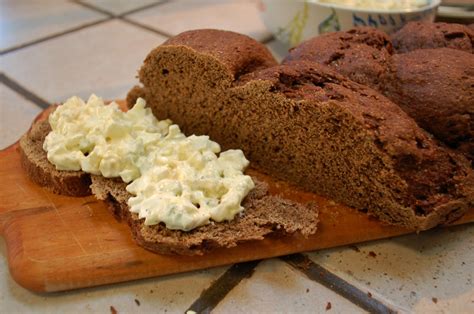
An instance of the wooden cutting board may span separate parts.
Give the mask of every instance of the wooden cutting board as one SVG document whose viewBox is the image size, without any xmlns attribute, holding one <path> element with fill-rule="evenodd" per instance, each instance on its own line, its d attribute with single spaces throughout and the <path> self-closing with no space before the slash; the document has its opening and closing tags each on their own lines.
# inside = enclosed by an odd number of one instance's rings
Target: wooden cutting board
<svg viewBox="0 0 474 314">
<path fill-rule="evenodd" d="M 287 198 L 299 201 L 316 201 L 320 208 L 320 221 L 317 233 L 307 239 L 300 236 L 295 236 L 278 239 L 272 238 L 240 245 L 234 248 L 217 250 L 207 255 L 195 257 L 157 255 L 138 247 L 133 241 L 127 225 L 116 221 L 107 209 L 105 204 L 96 200 L 92 196 L 79 198 L 56 195 L 45 190 L 29 180 L 21 167 L 16 144 L 0 152 L 0 234 L 5 238 L 8 262 L 12 277 L 22 286 L 33 291 L 46 292 L 66 290 L 189 271 L 246 261 L 272 257 L 396 236 L 413 232 L 402 228 L 386 225 L 364 214 L 311 193 L 302 192 L 286 184 L 259 173 L 251 172 L 268 183 L 272 193 L 279 193 Z M 460 224 L 474 221 L 474 208 L 456 223 Z"/>
</svg>

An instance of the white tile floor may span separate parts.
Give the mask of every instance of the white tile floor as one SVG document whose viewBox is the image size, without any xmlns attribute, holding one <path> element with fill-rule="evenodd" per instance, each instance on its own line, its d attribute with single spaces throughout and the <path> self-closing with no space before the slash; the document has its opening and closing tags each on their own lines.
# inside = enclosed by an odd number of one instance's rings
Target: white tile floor
<svg viewBox="0 0 474 314">
<path fill-rule="evenodd" d="M 312 260 L 344 279 L 357 285 L 359 289 L 370 292 L 374 297 L 401 310 L 409 312 L 413 310 L 432 311 L 444 310 L 455 313 L 464 312 L 474 312 L 474 265 L 474 227 L 472 224 L 453 228 L 432 230 L 416 235 L 409 235 L 390 240 L 376 241 L 351 247 L 339 248 L 312 253 L 308 254 Z"/>
<path fill-rule="evenodd" d="M 94 11 L 85 9 L 77 4 L 58 0 L 36 1 L 26 1 L 2 0 L 0 8 L 0 51 L 24 44 L 89 23 L 103 19 L 104 15 Z"/>
<path fill-rule="evenodd" d="M 135 78 L 137 72 L 148 52 L 163 42 L 166 38 L 154 33 L 143 30 L 118 20 L 110 20 L 98 25 L 40 43 L 3 56 L 1 68 L 10 77 L 36 94 L 50 102 L 62 102 L 72 95 L 77 95 L 86 99 L 93 92 L 102 97 L 108 99 L 124 98 L 129 89 L 137 82 Z"/>
<path fill-rule="evenodd" d="M 269 34 L 259 19 L 254 1 L 171 1 L 153 6 L 151 0 L 130 1 L 96 0 L 83 0 L 88 4 L 97 6 L 110 14 L 99 13 L 77 3 L 62 1 L 26 1 L 2 0 L 0 7 L 0 48 L 4 51 L 98 21 L 103 22 L 23 48 L 8 52 L 0 57 L 0 71 L 23 87 L 49 102 L 62 101 L 73 94 L 86 97 L 93 92 L 105 98 L 123 98 L 128 90 L 136 81 L 136 72 L 148 51 L 166 39 L 160 33 L 175 34 L 187 29 L 206 27 L 224 28 L 241 32 L 260 40 L 268 39 Z M 436 230 L 423 234 L 359 245 L 359 253 L 353 248 L 345 247 L 311 253 L 310 257 L 327 269 L 386 304 L 405 312 L 431 313 L 435 312 L 474 313 L 474 290 L 472 282 L 474 271 L 474 224 L 447 230 Z M 204 289 L 227 268 L 218 268 L 210 270 L 49 295 L 34 294 L 18 286 L 11 278 L 7 268 L 4 244 L 0 239 L 0 313 L 40 312 L 45 313 L 109 312 L 112 305 L 119 313 L 144 312 L 182 312 L 188 308 Z M 280 260 L 269 260 L 261 263 L 251 278 L 242 280 L 215 309 L 216 313 L 239 312 L 325 312 L 354 313 L 362 310 L 324 286 L 309 279 Z M 40 108 L 3 84 L 0 87 L 0 148 L 4 148 L 20 137 Z M 158 30 L 154 32 L 109 16 L 136 10 L 147 5 L 145 10 L 135 12 L 125 18 Z M 284 56 L 286 48 L 275 40 L 267 45 L 280 61 Z M 331 309 L 326 311 L 327 302 L 331 302 Z"/>
<path fill-rule="evenodd" d="M 27 131 L 31 124 L 31 122 L 34 118 L 41 110 L 39 107 L 25 99 L 14 91 L 2 84 L 0 87 L 1 102 L 0 111 L 0 134 L 2 134 L 0 141 L 0 148 L 6 147 L 12 144 L 17 140 L 19 136 Z"/>
<path fill-rule="evenodd" d="M 155 28 L 168 34 L 175 35 L 186 30 L 202 28 L 213 28 L 230 30 L 248 35 L 260 41 L 270 38 L 271 36 L 258 16 L 258 12 L 255 1 L 228 1 L 212 0 L 198 1 L 181 0 L 177 1 L 172 1 L 156 7 L 130 15 L 126 18 Z"/>
<path fill-rule="evenodd" d="M 157 3 L 164 2 L 157 0 L 132 0 L 134 1 L 126 0 L 83 0 L 79 2 L 92 5 L 98 8 L 110 13 L 114 15 L 120 15 L 143 7 L 147 7 Z"/>
<path fill-rule="evenodd" d="M 323 313 L 327 312 L 326 308 L 331 302 L 331 313 L 362 313 L 363 311 L 358 307 L 329 289 L 303 276 L 294 269 L 284 262 L 274 259 L 261 262 L 250 279 L 245 279 L 229 293 L 223 301 L 221 301 L 215 309 L 215 313 L 260 313 L 264 312 L 271 313 Z"/>
</svg>

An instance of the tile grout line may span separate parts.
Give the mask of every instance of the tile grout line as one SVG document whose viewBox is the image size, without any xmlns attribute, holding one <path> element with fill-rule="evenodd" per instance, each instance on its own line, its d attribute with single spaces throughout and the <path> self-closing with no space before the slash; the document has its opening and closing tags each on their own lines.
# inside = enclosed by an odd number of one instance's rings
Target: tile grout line
<svg viewBox="0 0 474 314">
<path fill-rule="evenodd" d="M 0 72 L 0 82 L 18 94 L 22 96 L 26 99 L 30 101 L 42 109 L 45 109 L 49 107 L 50 103 L 46 101 L 42 98 L 38 96 L 21 85 L 12 79 L 2 72 Z"/>
<path fill-rule="evenodd" d="M 93 26 L 115 19 L 122 21 L 126 23 L 168 38 L 173 37 L 174 35 L 146 25 L 127 18 L 128 15 L 161 5 L 169 3 L 171 0 L 166 0 L 159 2 L 153 3 L 137 8 L 133 9 L 117 15 L 88 3 L 84 3 L 79 0 L 71 0 L 70 2 L 93 11 L 100 13 L 106 16 L 105 18 L 73 28 L 41 38 L 15 46 L 0 51 L 0 56 L 31 46 L 68 34 Z M 259 43 L 266 44 L 274 40 L 274 36 L 269 36 L 259 41 L 261 42 Z"/>
<path fill-rule="evenodd" d="M 71 2 L 84 7 L 85 8 L 98 12 L 99 12 L 113 18 L 122 17 L 131 14 L 135 13 L 160 5 L 168 3 L 171 0 L 165 0 L 158 2 L 152 3 L 126 11 L 122 13 L 118 14 L 116 14 L 105 9 L 103 9 L 92 4 L 87 3 L 83 2 L 80 0 L 71 0 Z"/>
<path fill-rule="evenodd" d="M 160 2 L 154 3 L 128 11 L 116 16 L 109 12 L 88 4 L 77 1 L 70 1 L 73 3 L 105 15 L 105 17 L 96 21 L 88 23 L 57 33 L 52 34 L 38 39 L 34 40 L 1 50 L 0 51 L 0 56 L 25 48 L 68 34 L 93 26 L 112 20 L 116 18 L 123 21 L 127 22 L 131 24 L 163 36 L 170 37 L 172 36 L 165 33 L 146 26 L 139 23 L 133 22 L 124 18 L 126 15 L 142 11 L 155 6 L 163 4 L 167 4 L 168 0 Z"/>
<path fill-rule="evenodd" d="M 169 38 L 175 36 L 166 32 L 161 31 L 152 27 L 145 25 L 135 21 L 131 20 L 124 16 L 119 16 L 116 18 L 122 21 L 131 25 L 133 25 L 142 29 L 147 30 L 156 34 Z"/>
<path fill-rule="evenodd" d="M 380 301 L 372 297 L 370 297 L 364 292 L 341 278 L 330 272 L 321 266 L 315 263 L 307 256 L 301 253 L 281 257 L 279 258 L 305 275 L 311 280 L 315 281 L 321 284 L 345 298 L 361 308 L 371 313 L 395 313 L 397 312 Z"/>
<path fill-rule="evenodd" d="M 95 11 L 105 14 L 107 14 L 110 18 L 119 20 L 126 23 L 137 27 L 154 33 L 168 38 L 173 36 L 173 35 L 143 24 L 132 20 L 127 18 L 127 15 L 151 8 L 160 5 L 165 4 L 169 2 L 169 0 L 164 1 L 151 4 L 122 13 L 123 14 L 115 15 L 110 12 L 97 7 L 91 4 L 81 2 L 80 0 L 73 0 L 72 2 L 79 5 L 89 9 Z"/>
<path fill-rule="evenodd" d="M 206 289 L 203 290 L 199 298 L 195 300 L 185 312 L 192 311 L 199 313 L 209 313 L 216 307 L 218 303 L 224 299 L 226 295 L 244 279 L 251 277 L 260 261 L 251 261 L 232 265 L 223 275 L 222 275 L 216 280 Z"/>
<path fill-rule="evenodd" d="M 149 4 L 144 6 L 127 11 L 118 15 L 118 17 L 124 17 L 124 16 L 139 12 L 143 11 L 147 9 L 152 8 L 156 6 L 162 5 L 167 3 L 171 1 L 169 0 L 162 0 L 164 1 Z"/>
<path fill-rule="evenodd" d="M 95 6 L 91 4 L 80 2 L 82 1 L 77 0 L 73 0 L 70 2 L 78 5 L 82 7 L 105 15 L 111 18 L 114 18 L 115 16 L 114 14 L 108 11 L 101 8 Z"/>
<path fill-rule="evenodd" d="M 0 51 L 0 56 L 28 47 L 59 37 L 68 34 L 87 28 L 93 26 L 106 22 L 111 20 L 112 18 L 108 17 L 108 18 L 101 19 L 96 21 L 80 25 L 80 26 L 76 27 L 57 33 L 44 37 L 28 42 L 15 46 L 5 49 Z"/>
</svg>

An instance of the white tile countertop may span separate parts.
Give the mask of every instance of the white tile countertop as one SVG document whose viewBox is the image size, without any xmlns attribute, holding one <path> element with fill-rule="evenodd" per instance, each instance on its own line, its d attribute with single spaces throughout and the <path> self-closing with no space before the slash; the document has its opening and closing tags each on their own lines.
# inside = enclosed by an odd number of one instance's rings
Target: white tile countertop
<svg viewBox="0 0 474 314">
<path fill-rule="evenodd" d="M 0 239 L 0 313 L 182 313 L 189 309 L 199 312 L 230 313 L 356 313 L 369 311 L 385 313 L 391 311 L 425 313 L 474 313 L 474 224 L 438 230 L 363 244 L 332 249 L 175 275 L 52 294 L 38 294 L 26 290 L 14 282 L 9 273 L 4 242 Z M 73 94 L 86 98 L 93 92 L 106 99 L 123 99 L 128 91 L 136 82 L 136 73 L 147 53 L 169 37 L 185 30 L 197 28 L 220 28 L 244 33 L 266 44 L 279 60 L 284 56 L 287 48 L 273 39 L 259 18 L 255 1 L 220 1 L 86 0 L 82 1 L 36 0 L 0 0 L 0 135 L 0 148 L 4 148 L 15 142 L 28 128 L 35 115 L 52 103 L 61 102 Z"/>
</svg>

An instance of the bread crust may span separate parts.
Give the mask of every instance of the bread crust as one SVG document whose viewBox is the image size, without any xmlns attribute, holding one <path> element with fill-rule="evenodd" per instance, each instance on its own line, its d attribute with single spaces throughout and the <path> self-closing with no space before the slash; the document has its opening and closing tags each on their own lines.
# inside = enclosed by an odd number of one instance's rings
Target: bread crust
<svg viewBox="0 0 474 314">
<path fill-rule="evenodd" d="M 402 28 L 391 36 L 391 39 L 394 47 L 398 54 L 421 49 L 449 48 L 464 51 L 468 53 L 474 53 L 474 30 L 466 25 L 451 23 L 445 23 L 413 22 L 409 22 Z"/>
</svg>

